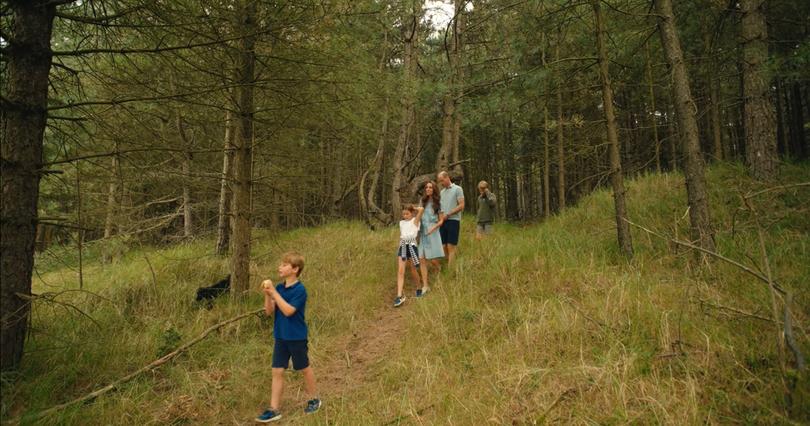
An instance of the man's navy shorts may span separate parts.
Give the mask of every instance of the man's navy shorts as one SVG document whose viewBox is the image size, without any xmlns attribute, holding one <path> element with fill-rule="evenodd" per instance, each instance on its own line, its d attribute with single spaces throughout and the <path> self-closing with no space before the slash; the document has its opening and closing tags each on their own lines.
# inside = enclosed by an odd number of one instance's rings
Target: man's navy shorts
<svg viewBox="0 0 810 426">
<path fill-rule="evenodd" d="M 449 219 L 444 221 L 440 228 L 440 233 L 441 239 L 443 244 L 450 244 L 456 246 L 458 245 L 459 236 L 460 228 L 460 221 L 456 220 L 451 220 Z"/>
<path fill-rule="evenodd" d="M 272 368 L 281 368 L 288 369 L 291 357 L 294 370 L 301 370 L 309 367 L 307 340 L 287 340 L 275 339 L 272 361 Z"/>
</svg>

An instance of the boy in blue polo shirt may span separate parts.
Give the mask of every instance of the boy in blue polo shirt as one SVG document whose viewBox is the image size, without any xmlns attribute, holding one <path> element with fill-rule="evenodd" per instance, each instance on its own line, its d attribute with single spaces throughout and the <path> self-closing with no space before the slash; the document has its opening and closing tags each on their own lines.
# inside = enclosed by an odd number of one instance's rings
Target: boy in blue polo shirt
<svg viewBox="0 0 810 426">
<path fill-rule="evenodd" d="M 275 341 L 272 362 L 272 376 L 270 408 L 266 410 L 255 419 L 258 423 L 265 423 L 282 419 L 279 410 L 283 388 L 284 370 L 288 367 L 291 358 L 294 370 L 302 371 L 306 392 L 310 398 L 304 411 L 308 414 L 317 411 L 321 406 L 321 401 L 316 395 L 316 386 L 314 373 L 309 363 L 307 343 L 308 331 L 305 319 L 305 311 L 307 296 L 306 290 L 298 278 L 304 267 L 304 257 L 296 252 L 289 252 L 283 255 L 278 270 L 279 275 L 285 281 L 274 286 L 272 280 L 266 280 L 261 284 L 264 295 L 264 308 L 266 315 L 275 315 L 273 332 Z"/>
</svg>

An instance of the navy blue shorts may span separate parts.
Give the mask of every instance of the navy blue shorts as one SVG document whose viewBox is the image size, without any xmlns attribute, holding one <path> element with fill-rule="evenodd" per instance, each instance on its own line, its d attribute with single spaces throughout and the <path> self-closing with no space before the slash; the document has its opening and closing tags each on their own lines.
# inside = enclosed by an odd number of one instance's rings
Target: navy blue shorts
<svg viewBox="0 0 810 426">
<path fill-rule="evenodd" d="M 291 357 L 294 370 L 301 370 L 309 367 L 307 340 L 289 340 L 275 339 L 272 361 L 272 368 L 289 368 L 289 362 Z"/>
<path fill-rule="evenodd" d="M 440 228 L 440 234 L 443 244 L 450 244 L 456 246 L 458 245 L 460 229 L 460 221 L 456 220 L 451 220 L 449 219 L 444 221 Z"/>
</svg>

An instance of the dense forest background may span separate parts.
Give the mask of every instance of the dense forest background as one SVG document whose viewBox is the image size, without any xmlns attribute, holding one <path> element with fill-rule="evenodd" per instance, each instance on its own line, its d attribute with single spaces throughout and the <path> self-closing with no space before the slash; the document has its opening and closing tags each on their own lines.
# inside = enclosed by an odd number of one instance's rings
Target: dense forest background
<svg viewBox="0 0 810 426">
<path fill-rule="evenodd" d="M 715 249 L 714 230 L 706 194 L 705 163 L 741 163 L 753 180 L 772 186 L 783 184 L 779 169 L 787 163 L 803 163 L 810 155 L 810 3 L 801 0 L 587 1 L 454 0 L 448 1 L 327 0 L 323 1 L 185 0 L 4 0 L 0 14 L 2 98 L 3 254 L 3 370 L 19 364 L 29 312 L 34 253 L 49 253 L 50 246 L 74 247 L 80 271 L 83 252 L 99 253 L 103 263 L 113 262 L 135 246 L 165 244 L 216 236 L 209 252 L 229 257 L 236 290 L 248 288 L 252 229 L 283 230 L 321 225 L 343 218 L 362 220 L 375 230 L 394 223 L 403 204 L 415 201 L 420 187 L 440 170 L 448 170 L 472 200 L 479 180 L 488 180 L 498 197 L 498 219 L 511 222 L 536 221 L 558 214 L 598 188 L 612 190 L 619 250 L 629 259 L 634 253 L 624 206 L 624 179 L 660 172 L 681 172 L 688 192 L 689 241 L 707 252 Z"/>
</svg>

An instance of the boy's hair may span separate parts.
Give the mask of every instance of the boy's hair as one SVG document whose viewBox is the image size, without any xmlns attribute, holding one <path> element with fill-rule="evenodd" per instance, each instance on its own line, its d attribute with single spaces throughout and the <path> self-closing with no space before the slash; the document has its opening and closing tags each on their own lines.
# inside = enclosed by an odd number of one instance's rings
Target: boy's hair
<svg viewBox="0 0 810 426">
<path fill-rule="evenodd" d="M 299 253 L 294 251 L 286 252 L 282 257 L 282 262 L 287 263 L 293 267 L 298 268 L 296 276 L 300 276 L 303 271 L 304 267 L 304 256 Z"/>
</svg>

